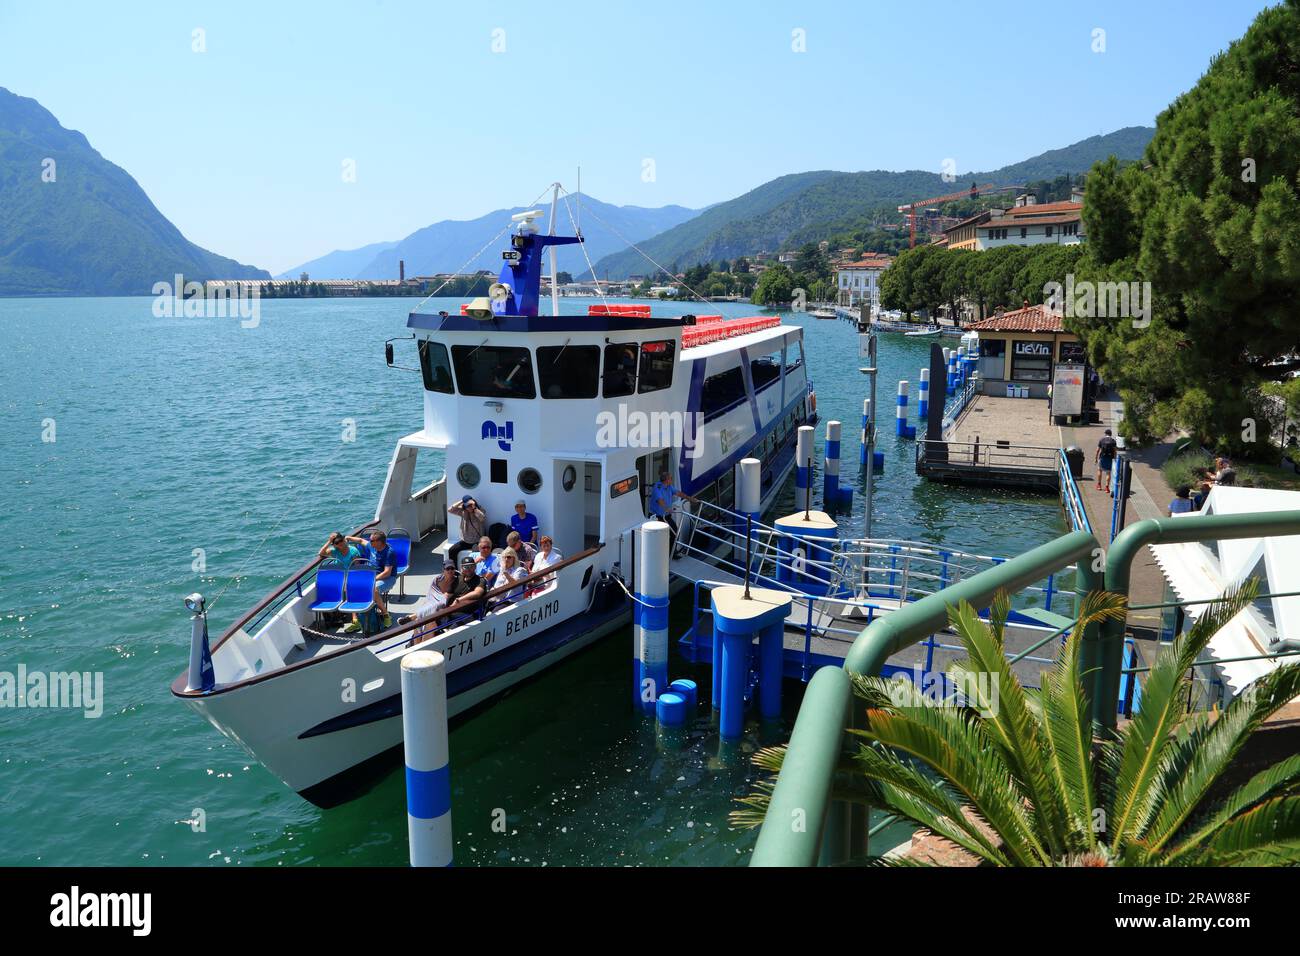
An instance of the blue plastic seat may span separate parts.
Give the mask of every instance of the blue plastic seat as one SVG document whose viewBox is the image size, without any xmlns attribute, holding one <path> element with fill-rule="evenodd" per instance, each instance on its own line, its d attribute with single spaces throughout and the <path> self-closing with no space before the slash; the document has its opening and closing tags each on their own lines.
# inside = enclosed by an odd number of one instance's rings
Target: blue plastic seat
<svg viewBox="0 0 1300 956">
<path fill-rule="evenodd" d="M 322 568 L 317 571 L 316 582 L 316 599 L 309 609 L 314 612 L 331 611 L 337 610 L 343 601 L 345 571 L 340 568 Z"/>
<path fill-rule="evenodd" d="M 347 571 L 344 588 L 344 600 L 338 607 L 339 612 L 364 613 L 373 608 L 375 603 L 375 580 L 377 571 L 367 568 L 354 568 Z"/>
<path fill-rule="evenodd" d="M 388 544 L 395 551 L 397 562 L 395 573 L 399 579 L 399 594 L 404 597 L 404 576 L 410 569 L 410 559 L 413 542 L 408 533 L 400 529 L 394 529 L 388 538 Z"/>
</svg>

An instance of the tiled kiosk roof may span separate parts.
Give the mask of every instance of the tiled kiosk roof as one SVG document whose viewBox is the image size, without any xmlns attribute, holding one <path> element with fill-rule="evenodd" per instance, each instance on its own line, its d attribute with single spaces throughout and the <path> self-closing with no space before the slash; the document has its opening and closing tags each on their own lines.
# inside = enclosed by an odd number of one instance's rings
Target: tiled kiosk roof
<svg viewBox="0 0 1300 956">
<path fill-rule="evenodd" d="M 1063 325 L 1061 316 L 1042 305 L 1032 305 L 1023 308 L 993 316 L 965 325 L 966 330 L 981 331 L 1050 333 L 1063 333 L 1067 331 Z"/>
</svg>

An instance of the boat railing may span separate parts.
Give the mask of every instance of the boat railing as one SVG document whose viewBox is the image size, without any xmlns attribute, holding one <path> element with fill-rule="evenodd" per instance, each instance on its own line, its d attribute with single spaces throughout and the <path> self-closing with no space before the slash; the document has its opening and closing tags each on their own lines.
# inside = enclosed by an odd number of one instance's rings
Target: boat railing
<svg viewBox="0 0 1300 956">
<path fill-rule="evenodd" d="M 960 442 L 943 439 L 917 439 L 916 443 L 917 466 L 927 463 L 956 466 L 969 469 L 993 471 L 1011 469 L 1019 471 L 1048 472 L 1055 473 L 1057 469 L 1057 454 L 1059 450 L 1056 446 L 1022 445 L 999 440 L 992 443 L 982 442 Z"/>
<path fill-rule="evenodd" d="M 790 590 L 795 609 L 787 619 L 787 626 L 796 625 L 803 631 L 804 642 L 799 654 L 800 680 L 809 681 L 817 662 L 813 638 L 840 638 L 850 644 L 861 632 L 861 627 L 834 623 L 834 617 L 824 622 L 815 613 L 818 602 L 826 602 L 827 596 L 789 589 L 788 585 L 780 585 L 781 589 Z M 734 586 L 734 582 L 703 579 L 693 582 L 692 626 L 684 641 L 690 644 L 692 660 L 702 660 L 701 635 L 707 631 L 704 619 L 713 615 L 709 594 L 715 587 Z M 1011 664 L 1026 661 L 1049 666 L 1055 663 L 1055 659 L 1033 654 L 1052 641 L 1061 641 L 1066 630 L 1074 623 L 1072 618 L 1065 626 L 1054 629 L 1025 649 L 1005 654 Z M 879 617 L 895 612 L 899 609 L 859 598 L 834 600 L 842 619 L 850 607 L 863 611 L 863 625 L 868 626 Z M 965 652 L 962 645 L 938 639 L 945 627 L 940 625 L 923 644 L 927 650 L 926 660 L 921 669 L 926 673 L 934 672 L 934 652 L 939 651 Z"/>
<path fill-rule="evenodd" d="M 374 648 L 375 644 L 385 643 L 384 652 L 412 641 L 411 631 L 427 631 L 430 626 L 465 613 L 458 609 L 444 609 L 427 617 L 395 625 L 378 633 L 352 641 L 331 654 L 331 658 L 339 654 L 353 652 L 361 648 Z M 473 611 L 480 618 L 496 609 L 500 604 L 492 605 L 492 598 L 501 596 L 518 587 L 527 588 L 529 584 L 546 583 L 542 580 L 551 575 L 557 576 L 567 568 L 591 558 L 603 548 L 604 544 L 600 543 L 519 581 L 488 592 Z M 272 669 L 268 669 L 217 688 L 221 691 L 257 683 L 283 673 L 308 666 L 322 657 L 309 657 Z M 187 690 L 186 675 L 183 671 L 172 685 L 172 692 L 180 697 L 198 696 L 203 692 Z M 223 637 L 223 641 L 234 634 L 239 628 L 234 627 Z M 292 587 L 294 579 L 290 578 L 287 586 Z M 264 601 L 260 607 L 264 609 L 269 601 Z M 402 637 L 400 641 L 392 642 L 394 637 Z"/>
<path fill-rule="evenodd" d="M 291 601 L 304 595 L 304 587 L 312 584 L 320 567 L 328 559 L 317 556 L 293 573 L 236 620 L 224 631 L 212 649 L 214 653 L 227 640 L 242 628 L 254 634 L 265 622 Z M 358 536 L 365 530 L 378 524 L 378 520 L 371 520 L 350 531 L 350 536 Z"/>
<path fill-rule="evenodd" d="M 970 378 L 951 404 L 946 408 L 941 427 L 941 435 L 946 435 L 949 429 L 955 426 L 962 415 L 982 389 L 982 382 L 978 374 Z"/>
<path fill-rule="evenodd" d="M 1092 533 L 1092 528 L 1070 465 L 1064 449 L 1058 449 L 1057 463 L 1058 479 L 1062 503 L 1072 529 Z"/>
<path fill-rule="evenodd" d="M 802 548 L 785 544 L 796 539 L 761 521 L 751 522 L 753 541 L 749 554 L 749 581 L 760 586 L 796 590 L 778 579 L 778 564 L 792 567 L 800 576 L 812 575 L 830 583 L 827 596 L 869 603 L 872 598 L 889 598 L 899 602 L 913 601 L 1003 562 L 1005 558 L 907 540 L 846 538 L 827 540 L 825 559 L 806 554 Z M 715 564 L 743 579 L 745 575 L 745 516 L 710 502 L 698 502 L 691 528 L 679 544 L 680 550 Z M 1052 611 L 1056 596 L 1072 594 L 1059 586 L 1057 574 L 1048 574 L 1044 582 L 1031 584 L 1022 589 L 1021 606 L 1031 605 L 1041 599 L 1044 610 Z"/>
<path fill-rule="evenodd" d="M 368 645 L 383 644 L 375 649 L 375 654 L 382 654 L 401 646 L 412 647 L 432 638 L 484 618 L 488 614 L 502 606 L 521 604 L 552 591 L 558 582 L 561 573 L 595 555 L 605 546 L 603 542 L 517 581 L 489 590 L 469 608 L 446 607 L 426 616 L 393 626 L 372 636 L 364 642 Z M 506 603 L 500 599 L 516 589 L 523 589 L 523 595 Z"/>
</svg>

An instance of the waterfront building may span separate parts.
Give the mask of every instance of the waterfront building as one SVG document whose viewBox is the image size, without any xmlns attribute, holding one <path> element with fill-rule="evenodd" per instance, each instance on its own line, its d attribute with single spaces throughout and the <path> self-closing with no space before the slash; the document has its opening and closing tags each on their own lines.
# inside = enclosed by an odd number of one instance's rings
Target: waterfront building
<svg viewBox="0 0 1300 956">
<path fill-rule="evenodd" d="M 891 257 L 875 254 L 869 254 L 857 262 L 842 267 L 836 272 L 837 305 L 852 307 L 866 303 L 870 305 L 872 311 L 878 311 L 880 302 L 879 280 L 882 274 L 893 262 Z"/>
<path fill-rule="evenodd" d="M 950 226 L 943 231 L 944 244 L 947 248 L 975 250 L 979 248 L 977 230 L 979 226 L 987 222 L 992 218 L 1003 216 L 1004 210 L 996 208 L 989 208 Z"/>
<path fill-rule="evenodd" d="M 1082 203 L 1070 201 L 1038 204 L 1031 197 L 1023 196 L 1018 198 L 1016 206 L 997 216 L 992 216 L 976 226 L 975 249 L 983 250 L 1009 245 L 1074 244 L 1084 241 L 1084 235 L 1081 215 Z"/>
<path fill-rule="evenodd" d="M 1030 397 L 1046 398 L 1048 386 L 1052 383 L 1054 366 L 1059 363 L 1086 364 L 1086 352 L 1078 337 L 1064 328 L 1062 316 L 1041 305 L 1028 305 L 1020 309 L 999 314 L 965 325 L 965 330 L 978 332 L 980 343 L 980 370 L 984 395 L 1004 395 L 1008 384 L 1028 387 Z"/>
</svg>

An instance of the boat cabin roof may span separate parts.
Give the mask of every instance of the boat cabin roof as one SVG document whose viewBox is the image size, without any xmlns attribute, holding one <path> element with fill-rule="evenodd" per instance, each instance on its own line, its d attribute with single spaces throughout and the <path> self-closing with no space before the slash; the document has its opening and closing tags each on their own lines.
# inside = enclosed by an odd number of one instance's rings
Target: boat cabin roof
<svg viewBox="0 0 1300 956">
<path fill-rule="evenodd" d="M 412 312 L 408 319 L 407 328 L 429 331 L 479 332 L 486 331 L 509 332 L 578 332 L 659 331 L 683 328 L 682 317 L 654 318 L 615 315 L 601 316 L 574 314 L 554 316 L 494 316 L 484 319 L 442 312 L 436 313 Z"/>
</svg>

